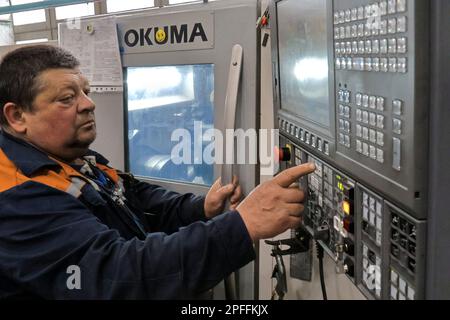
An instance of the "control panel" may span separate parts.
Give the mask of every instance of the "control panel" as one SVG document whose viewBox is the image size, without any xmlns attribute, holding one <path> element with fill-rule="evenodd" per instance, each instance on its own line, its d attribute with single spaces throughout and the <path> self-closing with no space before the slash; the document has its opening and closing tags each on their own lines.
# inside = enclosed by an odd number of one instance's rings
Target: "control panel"
<svg viewBox="0 0 450 320">
<path fill-rule="evenodd" d="M 296 140 L 301 145 L 326 159 L 337 167 L 352 168 L 352 173 L 355 178 L 391 196 L 417 219 L 426 219 L 427 181 L 426 175 L 428 142 L 427 99 L 427 49 L 417 45 L 425 42 L 427 2 L 418 0 L 390 0 L 378 1 L 356 0 L 323 1 L 327 6 L 327 26 L 331 33 L 328 39 L 328 54 L 329 66 L 334 77 L 328 80 L 332 94 L 329 129 L 333 139 L 311 121 L 304 121 L 305 113 L 294 114 L 283 107 L 289 100 L 280 96 L 278 118 L 280 130 Z"/>
<path fill-rule="evenodd" d="M 412 300 L 449 295 L 447 282 L 439 283 L 448 266 L 448 254 L 441 255 L 448 246 L 445 196 L 448 183 L 439 177 L 447 169 L 445 165 L 439 166 L 445 157 L 439 153 L 443 147 L 435 141 L 446 135 L 441 102 L 437 103 L 436 96 L 445 100 L 444 64 L 440 34 L 449 28 L 441 27 L 442 7 L 448 7 L 447 2 L 420 0 L 318 0 L 313 2 L 289 0 L 273 0 L 271 15 L 273 30 L 274 101 L 280 133 L 280 145 L 288 146 L 294 156 L 288 166 L 309 162 L 316 163 L 317 170 L 301 183 L 307 194 L 304 221 L 307 230 L 336 262 L 336 272 L 345 274 L 370 299 Z M 440 243 L 433 248 L 434 242 Z"/>
<path fill-rule="evenodd" d="M 368 298 L 406 300 L 422 299 L 424 295 L 425 241 L 425 222 L 417 220 L 399 209 L 380 195 L 309 152 L 291 140 L 281 137 L 281 145 L 292 154 L 285 168 L 308 162 L 316 163 L 316 171 L 300 181 L 301 187 L 308 192 L 303 219 L 305 228 L 319 243 L 336 263 L 336 272 L 346 274 L 351 281 L 355 283 Z"/>
</svg>

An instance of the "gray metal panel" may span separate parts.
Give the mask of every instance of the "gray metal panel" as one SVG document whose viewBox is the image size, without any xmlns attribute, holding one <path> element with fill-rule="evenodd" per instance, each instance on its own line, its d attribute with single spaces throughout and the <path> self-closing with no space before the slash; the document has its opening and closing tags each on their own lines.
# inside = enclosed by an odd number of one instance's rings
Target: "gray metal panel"
<svg viewBox="0 0 450 320">
<path fill-rule="evenodd" d="M 450 0 L 431 0 L 431 11 L 433 19 L 431 25 L 432 36 L 431 41 L 431 50 L 432 66 L 431 85 L 432 91 L 430 108 L 431 106 L 430 147 L 430 182 L 429 186 L 430 198 L 429 207 L 427 260 L 426 287 L 426 299 L 450 299 L 450 210 L 449 206 L 450 182 L 450 128 L 449 124 L 450 112 L 448 101 L 448 93 L 450 86 L 450 67 L 448 60 L 450 53 L 449 33 L 450 29 Z"/>
<path fill-rule="evenodd" d="M 408 54 L 399 56 L 406 56 L 408 60 L 408 74 L 352 71 L 338 71 L 336 75 L 336 84 L 347 85 L 348 90 L 352 91 L 352 100 L 359 93 L 384 97 L 386 105 L 384 112 L 376 112 L 385 116 L 385 140 L 384 153 L 385 163 L 381 164 L 356 152 L 355 146 L 356 134 L 356 107 L 355 100 L 351 101 L 352 111 L 352 150 L 339 145 L 335 159 L 340 166 L 352 168 L 352 174 L 369 183 L 378 190 L 402 205 L 414 211 L 416 217 L 423 219 L 426 215 L 426 188 L 427 178 L 426 173 L 428 145 L 427 140 L 428 125 L 427 108 L 427 83 L 428 67 L 423 58 L 428 49 L 423 44 L 427 36 L 426 20 L 427 14 L 427 1 L 407 1 L 408 9 L 407 15 L 408 27 L 407 33 L 400 35 L 408 38 Z M 392 102 L 395 98 L 404 101 L 404 115 L 398 118 L 403 121 L 403 135 L 392 135 Z M 392 140 L 394 136 L 400 138 L 402 142 L 401 172 L 394 170 L 392 166 L 393 150 Z M 334 1 L 335 11 L 358 7 L 369 4 L 369 1 L 351 0 L 347 1 Z M 388 39 L 401 37 L 397 34 L 391 35 L 372 37 L 364 37 L 364 39 L 373 39 L 384 38 Z M 389 18 L 404 16 L 404 14 L 389 15 Z M 394 54 L 380 56 L 389 58 L 398 56 Z M 342 43 L 351 41 L 356 39 L 337 40 Z M 358 56 L 369 57 L 378 55 L 363 55 Z M 417 192 L 421 195 L 416 200 Z"/>
</svg>

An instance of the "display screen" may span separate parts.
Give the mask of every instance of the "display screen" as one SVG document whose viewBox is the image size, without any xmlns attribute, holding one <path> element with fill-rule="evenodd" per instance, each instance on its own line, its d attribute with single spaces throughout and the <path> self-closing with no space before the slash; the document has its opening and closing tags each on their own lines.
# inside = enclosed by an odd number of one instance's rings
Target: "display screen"
<svg viewBox="0 0 450 320">
<path fill-rule="evenodd" d="M 329 88 L 328 83 L 329 73 L 327 39 L 327 13 L 326 0 L 286 0 L 278 2 L 277 7 L 280 90 L 281 109 L 288 111 L 302 118 L 306 119 L 326 128 L 330 128 Z"/>
</svg>

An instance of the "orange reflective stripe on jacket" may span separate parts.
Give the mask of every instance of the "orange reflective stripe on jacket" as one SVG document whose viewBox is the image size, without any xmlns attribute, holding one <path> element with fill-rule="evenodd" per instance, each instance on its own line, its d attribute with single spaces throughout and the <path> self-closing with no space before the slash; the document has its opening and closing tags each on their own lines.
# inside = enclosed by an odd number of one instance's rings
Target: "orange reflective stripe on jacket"
<svg viewBox="0 0 450 320">
<path fill-rule="evenodd" d="M 61 169 L 57 171 L 49 170 L 44 170 L 31 177 L 25 176 L 7 156 L 0 149 L 0 192 L 3 192 L 29 181 L 34 181 L 68 193 L 77 198 L 81 195 L 81 189 L 88 183 L 93 183 L 69 165 L 53 158 L 51 159 L 60 165 Z M 97 164 L 97 166 L 109 176 L 116 184 L 121 182 L 116 170 L 113 169 L 104 165 Z"/>
</svg>

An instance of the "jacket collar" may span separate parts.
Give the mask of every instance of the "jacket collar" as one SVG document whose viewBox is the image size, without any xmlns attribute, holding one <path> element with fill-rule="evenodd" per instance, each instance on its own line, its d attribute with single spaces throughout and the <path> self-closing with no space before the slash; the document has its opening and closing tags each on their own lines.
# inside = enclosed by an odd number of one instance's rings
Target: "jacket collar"
<svg viewBox="0 0 450 320">
<path fill-rule="evenodd" d="M 0 148 L 5 154 L 27 177 L 32 175 L 41 169 L 46 168 L 60 168 L 60 165 L 49 157 L 46 153 L 40 150 L 23 140 L 15 137 L 0 129 Z M 97 162 L 104 165 L 108 165 L 109 161 L 101 155 L 89 149 L 86 156 L 95 156 Z"/>
</svg>

